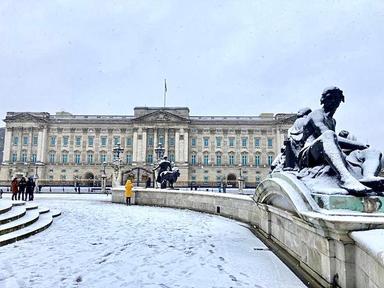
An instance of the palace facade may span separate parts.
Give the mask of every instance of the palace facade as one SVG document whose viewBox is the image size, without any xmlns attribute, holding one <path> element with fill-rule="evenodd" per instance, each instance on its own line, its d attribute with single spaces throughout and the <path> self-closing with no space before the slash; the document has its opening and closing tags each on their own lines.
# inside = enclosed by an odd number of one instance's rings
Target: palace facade
<svg viewBox="0 0 384 288">
<path fill-rule="evenodd" d="M 0 181 L 10 181 L 13 176 L 28 175 L 38 175 L 40 181 L 54 181 L 99 180 L 103 173 L 111 177 L 113 171 L 112 162 L 114 158 L 113 149 L 118 143 L 123 150 L 120 156 L 123 171 L 130 171 L 141 166 L 143 173 L 137 174 L 141 181 L 150 175 L 144 171 L 151 171 L 158 160 L 156 150 L 158 143 L 162 143 L 169 160 L 180 169 L 181 175 L 179 185 L 215 185 L 219 182 L 226 182 L 230 185 L 236 185 L 236 180 L 241 176 L 245 181 L 246 186 L 253 187 L 268 174 L 272 162 L 279 152 L 289 128 L 295 119 L 295 114 L 281 114 L 263 113 L 258 116 L 191 116 L 188 107 L 135 107 L 133 115 L 75 115 L 65 112 L 59 112 L 54 115 L 44 112 L 8 112 L 4 120 L 6 124 L 5 130 L 3 159 L 0 169 Z"/>
</svg>

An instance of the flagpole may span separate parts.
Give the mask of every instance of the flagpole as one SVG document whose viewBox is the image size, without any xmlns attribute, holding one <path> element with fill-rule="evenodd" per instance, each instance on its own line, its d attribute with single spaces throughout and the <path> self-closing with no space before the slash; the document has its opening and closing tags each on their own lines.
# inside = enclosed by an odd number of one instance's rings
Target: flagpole
<svg viewBox="0 0 384 288">
<path fill-rule="evenodd" d="M 166 98 L 167 90 L 166 79 L 164 79 L 164 109 L 166 106 Z"/>
</svg>

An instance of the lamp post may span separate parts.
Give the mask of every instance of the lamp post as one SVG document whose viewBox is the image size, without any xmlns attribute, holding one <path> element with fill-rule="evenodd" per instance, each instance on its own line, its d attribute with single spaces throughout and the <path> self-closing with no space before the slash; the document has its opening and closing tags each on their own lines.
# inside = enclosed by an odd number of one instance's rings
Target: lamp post
<svg viewBox="0 0 384 288">
<path fill-rule="evenodd" d="M 101 177 L 102 179 L 101 185 L 102 187 L 101 186 L 102 193 L 106 193 L 106 178 L 107 178 L 105 169 L 107 165 L 107 163 L 105 162 L 102 163 L 103 168 Z"/>
<path fill-rule="evenodd" d="M 243 165 L 239 164 L 239 176 L 238 180 L 239 186 L 239 193 L 242 193 L 244 188 L 244 179 L 242 175 L 242 166 Z"/>
<path fill-rule="evenodd" d="M 161 159 L 163 156 L 165 152 L 165 148 L 164 148 L 162 143 L 160 142 L 156 148 L 155 147 L 155 151 L 157 158 L 157 162 L 156 160 L 157 165 L 157 169 L 160 162 L 163 159 Z M 153 171 L 153 187 L 156 187 L 156 180 L 155 169 Z"/>
<path fill-rule="evenodd" d="M 35 173 L 33 177 L 35 184 L 35 192 L 40 192 L 39 186 L 38 183 L 39 176 L 38 175 L 38 165 L 39 164 L 35 163 Z"/>
<path fill-rule="evenodd" d="M 163 143 L 162 145 L 161 141 L 155 149 L 155 152 L 157 156 L 157 161 L 160 162 L 162 157 L 163 157 L 165 150 L 165 148 L 163 148 Z"/>
<path fill-rule="evenodd" d="M 114 181 L 113 185 L 114 187 L 122 185 L 121 184 L 121 163 L 120 154 L 123 153 L 124 149 L 122 148 L 121 147 L 120 143 L 117 143 L 113 149 L 114 161 L 113 159 L 114 177 Z"/>
</svg>

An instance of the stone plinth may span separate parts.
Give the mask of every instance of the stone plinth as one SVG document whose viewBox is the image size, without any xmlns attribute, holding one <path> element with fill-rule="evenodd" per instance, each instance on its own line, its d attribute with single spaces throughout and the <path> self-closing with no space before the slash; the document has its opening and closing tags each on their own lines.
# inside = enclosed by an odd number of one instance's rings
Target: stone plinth
<svg viewBox="0 0 384 288">
<path fill-rule="evenodd" d="M 112 203 L 126 203 L 125 192 L 125 187 L 123 186 L 117 186 L 112 188 Z M 131 198 L 131 204 L 134 205 L 135 203 L 135 190 L 133 190 L 133 194 Z"/>
</svg>

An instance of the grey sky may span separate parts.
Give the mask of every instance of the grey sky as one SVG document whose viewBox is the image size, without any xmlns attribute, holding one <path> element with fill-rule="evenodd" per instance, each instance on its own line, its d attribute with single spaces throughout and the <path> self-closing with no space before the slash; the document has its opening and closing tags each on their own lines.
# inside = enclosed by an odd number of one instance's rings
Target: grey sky
<svg viewBox="0 0 384 288">
<path fill-rule="evenodd" d="M 189 106 L 192 115 L 257 115 L 262 112 L 295 112 L 306 105 L 314 109 L 319 107 L 320 94 L 325 87 L 335 85 L 345 91 L 346 101 L 335 114 L 338 130 L 348 129 L 361 140 L 383 150 L 384 125 L 381 125 L 383 108 L 384 42 L 384 1 L 244 1 L 171 1 L 57 1 L 52 0 L 32 1 L 4 1 L 0 1 L 0 93 L 1 101 L 0 114 L 3 119 L 7 111 L 46 111 L 52 113 L 63 110 L 76 114 L 132 114 L 135 106 L 163 106 L 164 78 L 167 78 L 168 91 L 167 106 Z"/>
</svg>

